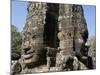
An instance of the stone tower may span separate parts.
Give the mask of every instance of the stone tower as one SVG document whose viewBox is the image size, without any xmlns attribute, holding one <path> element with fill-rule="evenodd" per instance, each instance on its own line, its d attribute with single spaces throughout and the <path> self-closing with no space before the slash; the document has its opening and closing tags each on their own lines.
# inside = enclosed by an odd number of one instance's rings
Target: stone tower
<svg viewBox="0 0 100 75">
<path fill-rule="evenodd" d="M 23 30 L 22 46 L 22 54 L 23 64 L 25 64 L 25 66 L 29 68 L 34 67 L 37 65 L 39 65 L 39 64 L 44 62 L 43 60 L 45 59 L 42 59 L 42 62 L 40 62 L 41 58 L 43 57 L 42 52 L 43 54 L 43 50 L 44 44 L 43 46 L 43 41 L 44 37 L 43 39 L 44 28 L 46 13 L 46 4 L 44 3 L 37 3 L 29 2 L 27 8 L 28 13 L 24 29 Z"/>
<path fill-rule="evenodd" d="M 67 4 L 63 4 L 47 3 L 43 3 L 29 2 L 27 8 L 28 14 L 26 20 L 25 26 L 23 30 L 23 32 L 22 53 L 23 64 L 25 65 L 24 68 L 28 68 L 27 69 L 26 73 L 30 73 L 39 72 L 32 69 L 34 68 L 44 64 L 44 66 L 47 62 L 46 57 L 47 59 L 47 54 L 46 56 L 47 50 L 46 51 L 45 47 L 50 47 L 52 50 L 52 48 L 56 51 L 57 49 L 57 52 L 54 58 L 56 59 L 53 67 L 58 68 L 57 72 L 64 69 L 69 70 L 74 70 L 73 67 L 71 68 L 68 67 L 71 65 L 73 66 L 74 58 L 76 58 L 78 62 L 83 64 L 86 65 L 80 60 L 84 60 L 82 58 L 83 55 L 84 57 L 84 51 L 86 40 L 87 42 L 88 34 L 87 25 L 84 16 L 83 9 L 81 5 Z M 70 60 L 72 60 L 72 62 L 70 65 L 66 63 Z M 52 53 L 51 51 L 51 57 L 52 55 L 53 51 Z M 43 70 L 42 72 L 44 72 Z M 51 63 L 52 65 L 52 62 Z"/>
</svg>

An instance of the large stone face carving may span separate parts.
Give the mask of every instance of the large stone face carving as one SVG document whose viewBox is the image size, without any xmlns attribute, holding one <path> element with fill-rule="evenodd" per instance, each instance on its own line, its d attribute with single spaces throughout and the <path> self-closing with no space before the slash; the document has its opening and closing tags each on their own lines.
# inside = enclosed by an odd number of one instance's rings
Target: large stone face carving
<svg viewBox="0 0 100 75">
<path fill-rule="evenodd" d="M 69 58 L 73 58 L 72 56 L 78 55 L 79 57 L 81 54 L 81 48 L 84 47 L 86 41 L 88 37 L 88 34 L 86 22 L 83 14 L 83 9 L 81 5 L 66 5 L 60 4 L 59 7 L 59 28 L 58 37 L 60 41 L 59 43 L 59 47 L 61 50 L 59 54 L 58 55 L 57 59 L 58 63 L 57 61 L 57 66 L 63 65 L 61 64 L 66 61 L 67 62 Z M 61 61 L 60 63 L 58 62 Z M 65 59 L 67 60 L 64 60 Z"/>
<path fill-rule="evenodd" d="M 22 58 L 25 65 L 25 68 L 26 66 L 28 71 L 31 64 L 31 68 L 37 67 L 44 64 L 45 65 L 49 63 L 50 62 L 50 64 L 54 64 L 55 70 L 53 71 L 70 70 L 87 69 L 87 66 L 80 60 L 83 60 L 84 53 L 83 52 L 88 36 L 87 24 L 86 23 L 83 12 L 83 9 L 81 5 L 75 5 L 63 4 L 45 3 L 38 3 L 30 2 L 28 3 L 28 7 L 27 9 L 28 13 L 24 29 L 23 30 L 23 39 L 22 46 L 23 50 L 22 51 Z M 56 50 L 55 57 L 54 55 L 53 58 L 54 60 L 55 58 L 55 62 L 49 61 L 51 60 L 52 56 L 52 55 L 49 56 L 50 60 L 47 59 L 48 49 L 46 49 L 46 47 L 49 48 L 49 52 L 53 53 L 53 55 L 55 51 L 54 50 Z M 36 72 L 38 71 L 30 70 L 32 71 L 28 73 Z M 51 71 L 50 70 L 50 65 L 47 66 L 49 66 L 49 70 L 46 71 Z M 44 72 L 46 72 L 45 71 L 41 71 Z M 52 51 L 53 48 L 53 52 Z M 79 66 L 80 65 L 82 66 Z M 85 67 L 82 67 L 83 66 Z"/>
<path fill-rule="evenodd" d="M 45 10 L 46 6 L 45 5 L 47 4 L 43 3 L 35 3 L 29 2 L 27 10 L 28 10 L 28 13 L 24 29 L 23 30 L 23 41 L 22 45 L 23 51 L 23 56 L 22 56 L 24 60 L 25 65 L 26 64 L 30 64 L 34 65 L 38 64 L 41 58 L 40 57 L 41 54 L 43 49 L 43 35 L 45 20 L 46 8 Z"/>
</svg>

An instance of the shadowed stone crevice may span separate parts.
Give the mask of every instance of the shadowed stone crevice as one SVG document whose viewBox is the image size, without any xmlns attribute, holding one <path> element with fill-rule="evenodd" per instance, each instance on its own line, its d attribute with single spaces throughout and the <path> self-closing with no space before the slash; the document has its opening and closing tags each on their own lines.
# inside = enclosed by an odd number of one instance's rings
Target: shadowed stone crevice
<svg viewBox="0 0 100 75">
<path fill-rule="evenodd" d="M 58 31 L 58 24 L 59 10 L 59 4 L 55 4 L 47 3 L 47 7 L 46 16 L 45 22 L 46 22 L 44 26 L 44 43 L 45 45 L 53 48 L 57 48 L 59 43 L 57 35 Z"/>
</svg>

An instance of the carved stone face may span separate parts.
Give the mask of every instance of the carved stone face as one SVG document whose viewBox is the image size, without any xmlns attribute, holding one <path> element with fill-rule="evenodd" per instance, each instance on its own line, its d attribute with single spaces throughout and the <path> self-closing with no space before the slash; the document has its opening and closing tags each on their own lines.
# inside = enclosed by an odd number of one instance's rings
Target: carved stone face
<svg viewBox="0 0 100 75">
<path fill-rule="evenodd" d="M 32 35 L 29 31 L 29 33 L 26 32 L 25 31 L 23 36 L 25 36 L 23 39 L 22 48 L 23 46 L 23 55 L 24 63 L 27 64 L 35 64 L 33 65 L 38 64 L 39 59 L 41 52 L 42 46 L 41 39 L 40 38 L 42 37 L 38 38 L 38 32 L 36 35 Z M 34 37 L 33 38 L 33 36 L 34 36 Z"/>
<path fill-rule="evenodd" d="M 24 29 L 23 30 L 23 37 L 22 35 L 23 39 L 22 45 L 23 51 L 22 55 L 23 54 L 22 58 L 23 57 L 25 65 L 26 64 L 30 64 L 28 65 L 32 64 L 36 66 L 36 64 L 40 63 L 40 60 L 42 60 L 43 55 L 41 54 L 43 51 L 42 52 L 43 48 L 43 35 L 44 29 L 45 15 L 46 10 L 45 5 L 47 4 L 43 3 L 36 3 L 30 2 L 28 6 L 28 13 L 29 15 L 27 17 Z"/>
</svg>

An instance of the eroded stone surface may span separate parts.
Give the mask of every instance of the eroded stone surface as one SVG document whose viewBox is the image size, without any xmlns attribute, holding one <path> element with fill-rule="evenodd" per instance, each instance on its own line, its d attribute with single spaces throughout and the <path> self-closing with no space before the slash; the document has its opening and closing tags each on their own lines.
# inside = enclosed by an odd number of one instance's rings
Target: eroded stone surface
<svg viewBox="0 0 100 75">
<path fill-rule="evenodd" d="M 28 13 L 24 29 L 23 30 L 23 43 L 22 41 L 23 55 L 24 63 L 27 64 L 31 64 L 35 65 L 40 63 L 39 62 L 41 58 L 41 56 L 40 58 L 43 48 L 43 35 L 45 20 L 46 8 L 46 4 L 44 3 L 37 3 L 29 2 L 28 7 L 27 6 Z"/>
<path fill-rule="evenodd" d="M 81 5 L 75 5 L 63 4 L 45 3 L 41 3 L 29 2 L 27 9 L 28 13 L 24 29 L 23 30 L 23 36 L 22 49 L 23 47 L 22 54 L 23 64 L 25 65 L 22 73 L 28 73 L 41 72 L 37 70 L 39 70 L 39 66 L 43 67 L 41 68 L 47 68 L 40 71 L 42 72 L 57 71 L 65 71 L 74 70 L 89 69 L 87 65 L 82 61 L 84 56 L 87 58 L 88 56 L 89 55 L 84 55 L 85 43 L 86 43 L 88 36 L 87 24 L 86 23 L 83 12 L 83 9 Z M 55 59 L 55 63 L 52 62 L 51 59 L 51 58 Z M 52 66 L 51 68 L 50 64 L 54 64 L 55 66 Z M 49 57 L 48 55 L 50 53 L 52 54 Z M 84 60 L 87 62 L 88 62 L 88 59 Z M 48 60 L 48 56 L 50 59 L 50 60 Z M 44 65 L 45 65 L 45 67 L 41 66 Z M 56 51 L 51 51 L 54 50 Z M 49 65 L 49 69 L 48 67 Z M 56 53 L 53 53 L 54 52 Z M 56 55 L 53 55 L 54 54 Z"/>
</svg>

